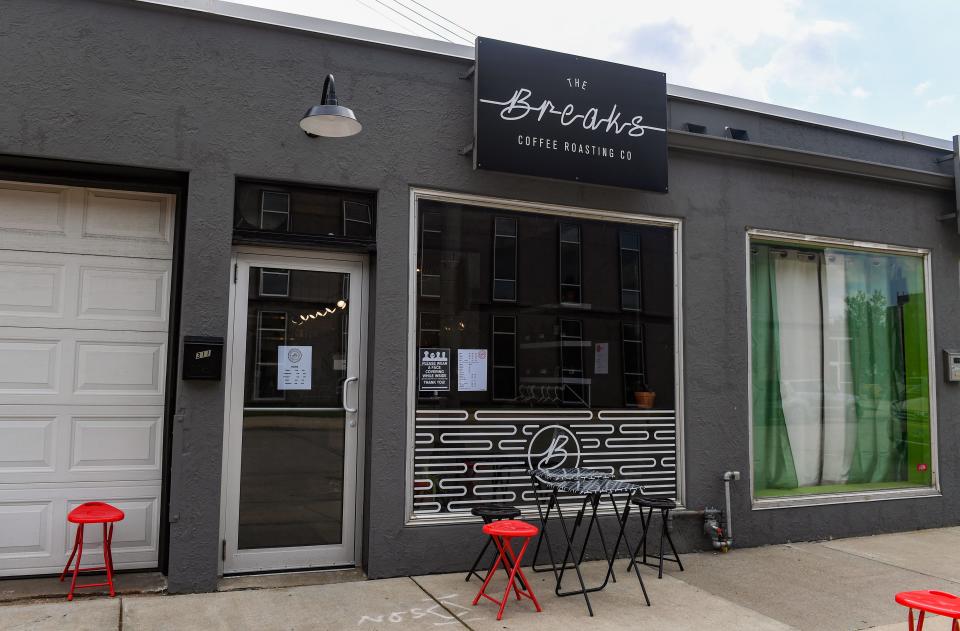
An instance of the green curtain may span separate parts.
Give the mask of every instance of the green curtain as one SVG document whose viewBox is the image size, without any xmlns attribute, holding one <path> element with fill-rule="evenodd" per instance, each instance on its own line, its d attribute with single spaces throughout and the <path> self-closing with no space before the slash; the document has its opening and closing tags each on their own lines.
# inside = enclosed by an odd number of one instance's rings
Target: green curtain
<svg viewBox="0 0 960 631">
<path fill-rule="evenodd" d="M 780 385 L 780 373 L 775 276 L 768 246 L 757 245 L 753 254 L 750 267 L 751 279 L 752 391 L 754 432 L 754 478 L 756 491 L 771 489 L 794 489 L 798 487 L 797 475 L 783 412 Z"/>
<path fill-rule="evenodd" d="M 902 467 L 905 455 L 903 439 L 905 428 L 902 410 L 904 395 L 904 367 L 901 310 L 894 290 L 889 258 L 877 255 L 846 253 L 847 324 L 850 341 L 850 356 L 856 414 L 856 445 L 848 483 L 890 482 L 904 479 Z"/>
</svg>

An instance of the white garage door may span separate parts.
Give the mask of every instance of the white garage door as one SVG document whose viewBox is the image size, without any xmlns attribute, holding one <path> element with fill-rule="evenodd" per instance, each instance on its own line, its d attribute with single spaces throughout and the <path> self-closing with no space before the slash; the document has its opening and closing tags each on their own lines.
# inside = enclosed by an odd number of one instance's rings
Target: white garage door
<svg viewBox="0 0 960 631">
<path fill-rule="evenodd" d="M 115 532 L 113 546 L 115 565 L 121 568 L 157 566 L 165 379 L 174 209 L 173 195 L 0 181 L 0 576 L 60 572 L 71 550 L 75 530 L 66 523 L 66 514 L 78 504 L 93 500 L 108 501 L 127 513 Z M 88 529 L 84 550 L 99 550 L 99 529 Z"/>
</svg>

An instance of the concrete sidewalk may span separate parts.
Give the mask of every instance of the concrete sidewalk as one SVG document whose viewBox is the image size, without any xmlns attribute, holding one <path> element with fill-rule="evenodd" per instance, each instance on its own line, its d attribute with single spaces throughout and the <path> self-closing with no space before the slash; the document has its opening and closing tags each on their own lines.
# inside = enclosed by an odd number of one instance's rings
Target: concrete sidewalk
<svg viewBox="0 0 960 631">
<path fill-rule="evenodd" d="M 734 551 L 724 555 L 708 553 L 684 555 L 685 572 L 672 567 L 661 581 L 650 567 L 641 569 L 653 604 L 646 608 L 635 576 L 626 573 L 623 559 L 616 564 L 618 581 L 590 597 L 597 617 L 589 618 L 582 597 L 557 598 L 553 593 L 551 574 L 526 572 L 544 609 L 537 614 L 529 601 L 510 600 L 503 621 L 496 622 L 496 606 L 488 601 L 470 606 L 479 581 L 464 582 L 462 573 L 288 588 L 258 589 L 180 596 L 134 595 L 115 598 L 83 597 L 72 603 L 51 600 L 0 605 L 0 630 L 110 630 L 253 629 L 316 630 L 373 629 L 396 630 L 443 628 L 482 631 L 499 629 L 665 629 L 758 630 L 906 629 L 906 610 L 893 602 L 895 592 L 916 589 L 937 589 L 960 594 L 960 527 L 817 543 L 804 543 Z M 606 566 L 597 562 L 586 564 L 586 580 L 600 581 Z M 932 617 L 924 628 L 933 631 L 950 629 L 949 620 Z"/>
</svg>

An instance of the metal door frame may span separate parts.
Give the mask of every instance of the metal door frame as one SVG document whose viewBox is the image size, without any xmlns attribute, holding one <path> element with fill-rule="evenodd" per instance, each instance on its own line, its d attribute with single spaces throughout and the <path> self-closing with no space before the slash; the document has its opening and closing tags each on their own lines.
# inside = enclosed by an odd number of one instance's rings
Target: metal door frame
<svg viewBox="0 0 960 631">
<path fill-rule="evenodd" d="M 231 260 L 228 330 L 224 364 L 224 425 L 221 487 L 220 552 L 218 563 L 220 573 L 224 574 L 356 566 L 360 564 L 362 540 L 363 475 L 366 426 L 366 360 L 369 284 L 368 260 L 362 255 L 332 252 L 304 252 L 251 247 L 237 250 Z M 347 413 L 345 460 L 353 457 L 355 466 L 345 465 L 344 503 L 354 502 L 353 511 L 345 511 L 343 546 L 311 546 L 238 551 L 237 544 L 243 397 L 246 345 L 246 323 L 249 268 L 260 266 L 351 274 L 350 303 L 359 305 L 359 309 L 351 310 L 348 352 L 357 371 L 347 377 L 357 377 L 355 413 Z M 349 494 L 348 473 L 353 471 L 353 492 Z M 357 424 L 351 438 L 349 423 L 352 417 Z M 242 313 L 243 323 L 237 320 Z"/>
</svg>

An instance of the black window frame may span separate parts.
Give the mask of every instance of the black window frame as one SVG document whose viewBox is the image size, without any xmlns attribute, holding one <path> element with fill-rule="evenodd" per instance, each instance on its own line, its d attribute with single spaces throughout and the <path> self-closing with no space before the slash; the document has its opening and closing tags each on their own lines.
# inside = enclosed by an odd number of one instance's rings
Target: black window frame
<svg viewBox="0 0 960 631">
<path fill-rule="evenodd" d="M 519 237 L 517 218 L 494 215 L 493 220 L 493 235 L 492 278 L 491 299 L 495 302 L 517 302 L 518 296 L 518 245 Z M 502 240 L 509 241 L 512 252 L 513 263 L 512 270 L 508 270 L 513 276 L 509 278 L 498 276 L 503 270 L 498 270 L 498 246 Z M 512 283 L 512 298 L 498 297 L 497 293 L 498 285 L 500 283 Z M 499 232 L 500 222 L 510 222 L 513 226 L 513 234 Z"/>
<path fill-rule="evenodd" d="M 584 304 L 582 271 L 583 267 L 582 232 L 581 225 L 576 223 L 560 221 L 558 225 L 558 248 L 557 252 L 558 260 L 558 304 L 575 305 Z M 564 276 L 565 268 L 564 263 L 564 245 L 575 246 L 577 254 L 576 273 L 577 283 L 564 283 Z M 564 287 L 569 288 L 576 288 L 577 300 L 564 300 Z M 577 233 L 576 241 L 564 240 L 564 230 L 573 227 Z"/>
</svg>

